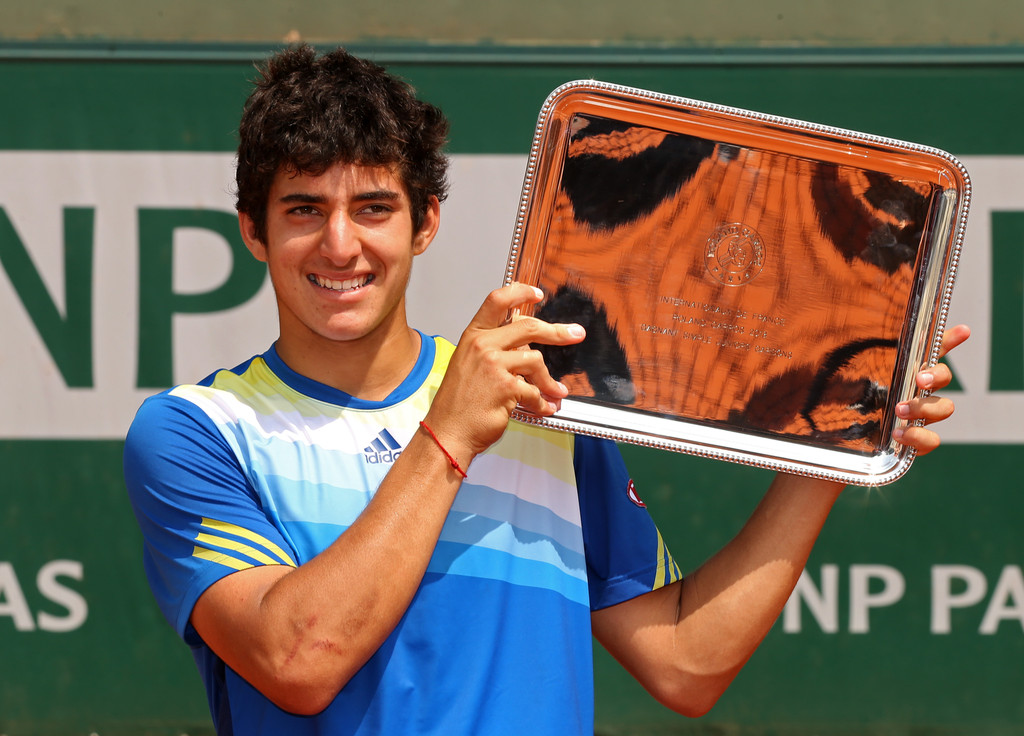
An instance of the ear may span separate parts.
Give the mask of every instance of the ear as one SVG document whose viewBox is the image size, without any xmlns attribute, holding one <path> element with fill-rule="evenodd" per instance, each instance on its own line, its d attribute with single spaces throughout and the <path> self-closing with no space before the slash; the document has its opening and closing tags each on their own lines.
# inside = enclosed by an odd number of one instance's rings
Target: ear
<svg viewBox="0 0 1024 736">
<path fill-rule="evenodd" d="M 440 223 L 440 204 L 436 196 L 430 196 L 426 212 L 421 226 L 418 232 L 414 235 L 413 242 L 413 251 L 414 255 L 420 255 L 425 251 L 434 238 L 438 231 Z"/>
<path fill-rule="evenodd" d="M 251 216 L 240 211 L 238 214 L 240 232 L 243 240 L 247 248 L 256 259 L 262 262 L 267 262 L 267 250 L 265 245 L 256 235 L 256 228 L 255 223 Z"/>
</svg>

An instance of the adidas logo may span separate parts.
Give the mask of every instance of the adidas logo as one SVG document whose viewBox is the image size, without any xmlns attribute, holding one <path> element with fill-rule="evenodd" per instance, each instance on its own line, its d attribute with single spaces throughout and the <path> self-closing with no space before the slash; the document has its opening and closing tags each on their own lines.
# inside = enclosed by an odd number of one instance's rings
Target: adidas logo
<svg viewBox="0 0 1024 736">
<path fill-rule="evenodd" d="M 364 450 L 366 461 L 371 464 L 392 463 L 398 458 L 402 451 L 402 447 L 386 428 L 379 432 L 377 436 Z"/>
</svg>

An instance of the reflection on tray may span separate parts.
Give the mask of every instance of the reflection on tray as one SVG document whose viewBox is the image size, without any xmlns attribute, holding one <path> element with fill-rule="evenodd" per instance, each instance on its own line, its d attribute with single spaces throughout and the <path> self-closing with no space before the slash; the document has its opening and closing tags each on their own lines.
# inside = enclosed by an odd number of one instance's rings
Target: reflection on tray
<svg viewBox="0 0 1024 736">
<path fill-rule="evenodd" d="M 571 388 L 572 394 L 661 414 L 678 415 L 874 452 L 879 446 L 882 414 L 893 378 L 897 347 L 935 187 L 882 174 L 769 152 L 752 150 L 591 116 L 576 114 L 547 242 L 541 287 L 550 297 L 537 312 L 543 319 L 583 321 L 590 338 L 579 348 L 545 348 L 551 371 Z"/>
<path fill-rule="evenodd" d="M 907 391 L 908 366 L 928 359 L 921 351 L 936 330 L 934 294 L 947 281 L 951 225 L 958 193 L 951 177 L 888 152 L 877 157 L 843 156 L 849 144 L 827 146 L 826 136 L 766 128 L 762 120 L 718 127 L 704 119 L 690 126 L 684 110 L 674 120 L 660 103 L 656 114 L 645 117 L 643 103 L 627 99 L 618 110 L 604 98 L 590 107 L 570 94 L 562 112 L 555 108 L 542 150 L 553 152 L 536 166 L 542 174 L 524 190 L 528 216 L 510 259 L 510 278 L 538 285 L 547 295 L 535 312 L 545 320 L 581 322 L 589 335 L 582 345 L 563 348 L 539 346 L 553 375 L 570 387 L 570 398 L 610 410 L 601 424 L 615 424 L 615 411 L 628 412 L 631 428 L 644 417 L 675 418 L 689 425 L 706 426 L 755 437 L 760 436 L 869 457 L 891 452 L 895 402 Z M 619 439 L 645 441 L 632 428 Z M 578 432 L 580 417 L 563 416 Z M 916 324 L 923 308 L 926 336 Z"/>
</svg>

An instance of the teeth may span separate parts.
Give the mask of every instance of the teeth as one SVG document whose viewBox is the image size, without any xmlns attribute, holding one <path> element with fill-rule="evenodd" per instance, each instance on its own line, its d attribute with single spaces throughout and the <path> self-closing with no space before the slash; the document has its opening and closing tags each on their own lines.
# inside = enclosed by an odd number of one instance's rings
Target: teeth
<svg viewBox="0 0 1024 736">
<path fill-rule="evenodd" d="M 312 282 L 317 284 L 322 287 L 336 291 L 351 291 L 363 287 L 373 280 L 373 275 L 369 274 L 356 278 L 341 280 L 330 279 L 314 274 L 310 274 L 308 278 Z"/>
</svg>

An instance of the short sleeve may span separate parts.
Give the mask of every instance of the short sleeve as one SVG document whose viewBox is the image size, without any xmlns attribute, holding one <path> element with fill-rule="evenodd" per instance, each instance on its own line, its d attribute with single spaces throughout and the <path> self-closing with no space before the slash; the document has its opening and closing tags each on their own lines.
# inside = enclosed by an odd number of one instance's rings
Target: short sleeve
<svg viewBox="0 0 1024 736">
<path fill-rule="evenodd" d="M 681 579 L 679 569 L 665 545 L 662 537 L 636 490 L 617 446 L 611 441 L 583 436 L 576 436 L 574 462 L 578 487 L 592 611 L 611 606 Z"/>
<path fill-rule="evenodd" d="M 294 555 L 278 529 L 267 518 L 229 442 L 210 419 L 192 403 L 164 392 L 147 400 L 139 410 L 125 439 L 124 474 L 129 497 L 144 539 L 144 568 L 151 588 L 165 617 L 178 634 L 194 645 L 198 639 L 188 622 L 197 599 L 212 583 L 236 571 L 264 564 L 294 565 Z"/>
</svg>

